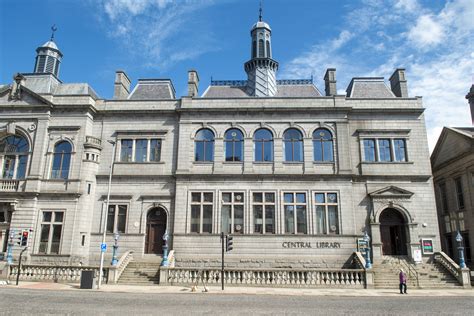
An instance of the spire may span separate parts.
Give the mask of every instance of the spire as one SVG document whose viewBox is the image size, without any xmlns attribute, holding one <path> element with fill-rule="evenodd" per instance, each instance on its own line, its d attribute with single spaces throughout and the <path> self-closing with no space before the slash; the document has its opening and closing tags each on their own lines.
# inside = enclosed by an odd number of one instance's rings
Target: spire
<svg viewBox="0 0 474 316">
<path fill-rule="evenodd" d="M 271 40 L 271 29 L 269 25 L 262 20 L 262 1 L 260 1 L 259 16 L 259 20 L 253 26 L 251 32 L 251 59 L 245 63 L 244 68 L 248 75 L 247 86 L 247 93 L 254 96 L 265 97 L 270 97 L 275 95 L 277 91 L 276 78 L 276 72 L 278 68 L 278 62 L 272 59 Z"/>
<path fill-rule="evenodd" d="M 37 54 L 34 69 L 34 73 L 49 73 L 58 76 L 59 72 L 59 68 L 63 55 L 59 49 L 54 41 L 54 35 L 57 30 L 56 24 L 51 27 L 52 34 L 50 40 L 45 43 L 41 46 L 36 49 Z"/>
</svg>

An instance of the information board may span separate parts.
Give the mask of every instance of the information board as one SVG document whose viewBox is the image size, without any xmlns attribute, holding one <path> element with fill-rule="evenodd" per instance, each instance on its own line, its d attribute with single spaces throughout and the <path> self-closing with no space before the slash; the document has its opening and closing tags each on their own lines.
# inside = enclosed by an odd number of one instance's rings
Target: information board
<svg viewBox="0 0 474 316">
<path fill-rule="evenodd" d="M 422 239 L 421 242 L 422 252 L 424 255 L 427 254 L 432 254 L 434 253 L 433 240 L 431 239 Z"/>
</svg>

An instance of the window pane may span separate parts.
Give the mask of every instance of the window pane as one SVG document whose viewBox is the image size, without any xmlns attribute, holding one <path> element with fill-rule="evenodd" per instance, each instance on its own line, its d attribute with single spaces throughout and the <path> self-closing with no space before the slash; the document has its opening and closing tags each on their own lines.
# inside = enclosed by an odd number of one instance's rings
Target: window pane
<svg viewBox="0 0 474 316">
<path fill-rule="evenodd" d="M 395 161 L 402 162 L 406 161 L 406 155 L 405 144 L 405 140 L 403 139 L 395 139 L 394 141 Z"/>
<path fill-rule="evenodd" d="M 293 143 L 290 141 L 284 141 L 283 146 L 284 144 L 285 160 L 286 161 L 294 161 L 293 150 Z"/>
<path fill-rule="evenodd" d="M 68 179 L 70 163 L 71 158 L 71 154 L 69 153 L 64 153 L 63 156 L 62 167 L 60 173 L 60 178 L 63 179 Z"/>
<path fill-rule="evenodd" d="M 265 232 L 268 233 L 275 233 L 275 225 L 274 227 L 275 219 L 275 207 L 272 205 L 266 205 L 265 208 Z"/>
<path fill-rule="evenodd" d="M 110 233 L 114 233 L 115 211 L 115 205 L 109 205 L 107 221 L 107 232 Z"/>
<path fill-rule="evenodd" d="M 117 231 L 121 233 L 125 233 L 126 225 L 127 210 L 127 206 L 125 205 L 119 205 L 118 208 L 117 228 Z"/>
<path fill-rule="evenodd" d="M 264 143 L 261 141 L 255 141 L 254 144 L 254 154 L 255 152 L 254 160 L 257 161 L 265 161 L 264 158 Z"/>
<path fill-rule="evenodd" d="M 303 161 L 303 144 L 302 140 L 294 143 L 294 161 Z"/>
<path fill-rule="evenodd" d="M 243 233 L 244 227 L 244 209 L 243 205 L 235 205 L 234 208 L 234 233 Z"/>
<path fill-rule="evenodd" d="M 200 141 L 196 141 L 195 146 L 195 161 L 205 161 L 204 150 L 204 142 Z"/>
<path fill-rule="evenodd" d="M 296 196 L 296 202 L 299 203 L 305 203 L 306 201 L 306 197 L 305 193 L 297 193 Z"/>
<path fill-rule="evenodd" d="M 52 218 L 52 212 L 43 212 L 43 222 L 51 222 Z"/>
<path fill-rule="evenodd" d="M 273 141 L 266 141 L 263 146 L 264 148 L 263 157 L 263 161 L 269 161 L 267 162 L 273 161 Z"/>
<path fill-rule="evenodd" d="M 222 228 L 221 228 L 224 233 L 231 233 L 231 206 L 229 205 L 223 205 L 222 208 Z"/>
<path fill-rule="evenodd" d="M 337 194 L 335 193 L 328 193 L 327 195 L 328 199 L 328 203 L 337 203 Z"/>
<path fill-rule="evenodd" d="M 253 193 L 253 201 L 259 203 L 263 202 L 263 198 L 262 193 Z"/>
<path fill-rule="evenodd" d="M 294 197 L 293 193 L 285 193 L 284 196 L 284 202 L 287 203 L 293 203 L 294 201 Z"/>
<path fill-rule="evenodd" d="M 147 160 L 148 139 L 137 139 L 135 143 L 135 162 L 146 162 Z"/>
<path fill-rule="evenodd" d="M 378 139 L 379 151 L 379 156 L 380 154 L 379 160 L 382 161 L 386 162 L 391 161 L 390 142 L 390 140 L 386 139 L 380 139 L 379 141 Z"/>
<path fill-rule="evenodd" d="M 375 144 L 374 140 L 368 139 L 367 139 L 363 141 L 364 147 L 364 161 L 368 161 L 372 162 L 375 161 Z"/>
<path fill-rule="evenodd" d="M 63 154 L 57 153 L 56 152 L 53 156 L 53 162 L 52 169 L 51 178 L 56 179 L 62 178 L 61 177 L 61 165 L 63 157 Z"/>
<path fill-rule="evenodd" d="M 19 179 L 24 179 L 26 174 L 26 170 L 27 164 L 28 156 L 24 155 L 20 156 L 19 157 L 19 163 L 16 178 Z"/>
<path fill-rule="evenodd" d="M 298 205 L 297 207 L 296 205 L 297 213 L 297 233 L 307 234 L 306 215 L 306 206 L 304 206 Z"/>
<path fill-rule="evenodd" d="M 213 209 L 212 205 L 204 205 L 203 208 L 203 225 L 202 230 L 203 232 L 212 233 L 212 209 Z"/>
<path fill-rule="evenodd" d="M 53 225 L 53 232 L 51 244 L 51 248 L 50 253 L 53 254 L 59 254 L 60 243 L 61 237 L 62 225 Z"/>
<path fill-rule="evenodd" d="M 14 170 L 16 161 L 15 156 L 5 156 L 4 159 L 3 172 L 2 177 L 5 179 L 12 179 L 14 174 Z"/>
<path fill-rule="evenodd" d="M 125 140 L 121 140 L 121 152 L 120 161 L 125 162 L 131 162 L 132 160 L 132 156 L 133 140 L 127 140 L 123 139 Z"/>
<path fill-rule="evenodd" d="M 257 233 L 263 233 L 263 207 L 260 205 L 255 205 L 253 206 L 254 220 L 254 232 Z"/>
<path fill-rule="evenodd" d="M 317 206 L 316 207 L 316 232 L 319 234 L 326 234 L 326 221 L 325 210 L 325 206 L 319 205 Z"/>
<path fill-rule="evenodd" d="M 55 212 L 54 221 L 57 223 L 62 223 L 63 221 L 63 217 L 64 213 L 62 212 Z"/>
<path fill-rule="evenodd" d="M 193 193 L 191 194 L 192 198 L 192 202 L 200 202 L 201 200 L 201 193 Z"/>
<path fill-rule="evenodd" d="M 232 202 L 231 201 L 231 195 L 233 194 L 229 193 L 222 193 L 222 198 L 223 202 L 228 203 Z"/>
<path fill-rule="evenodd" d="M 323 160 L 329 162 L 333 161 L 333 142 L 331 141 L 323 141 L 323 145 L 324 155 Z"/>
<path fill-rule="evenodd" d="M 289 205 L 285 206 L 285 232 L 293 234 L 295 232 L 294 229 L 294 208 L 292 205 Z"/>
<path fill-rule="evenodd" d="M 191 232 L 194 232 L 199 233 L 200 219 L 200 206 L 198 205 L 192 205 L 191 208 Z"/>
<path fill-rule="evenodd" d="M 204 202 L 213 202 L 213 193 L 204 193 Z"/>
<path fill-rule="evenodd" d="M 41 228 L 40 242 L 39 249 L 39 253 L 45 253 L 47 252 L 48 242 L 49 237 L 50 225 L 42 225 Z"/>
<path fill-rule="evenodd" d="M 325 197 L 324 193 L 316 193 L 315 196 L 316 203 L 324 203 L 325 201 Z"/>
<path fill-rule="evenodd" d="M 213 141 L 211 142 L 205 142 L 205 147 L 204 152 L 205 154 L 204 161 L 213 161 L 214 147 L 214 143 Z"/>
<path fill-rule="evenodd" d="M 150 140 L 150 161 L 161 161 L 161 140 L 157 139 L 154 139 Z"/>
<path fill-rule="evenodd" d="M 270 203 L 274 203 L 275 201 L 275 194 L 273 193 L 265 193 L 265 202 Z"/>
<path fill-rule="evenodd" d="M 337 234 L 339 233 L 338 214 L 337 210 L 337 206 L 328 206 L 328 213 L 329 229 L 329 233 L 332 234 Z"/>
<path fill-rule="evenodd" d="M 320 140 L 315 140 L 314 142 L 313 140 L 314 156 L 314 161 L 323 161 L 323 153 L 322 144 Z"/>
<path fill-rule="evenodd" d="M 235 193 L 234 196 L 234 202 L 239 203 L 243 203 L 244 201 L 243 193 Z"/>
</svg>

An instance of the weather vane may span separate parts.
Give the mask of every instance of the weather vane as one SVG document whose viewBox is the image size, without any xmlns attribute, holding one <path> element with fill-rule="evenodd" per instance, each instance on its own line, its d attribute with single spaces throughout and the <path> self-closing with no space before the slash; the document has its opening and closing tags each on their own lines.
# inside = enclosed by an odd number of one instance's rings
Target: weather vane
<svg viewBox="0 0 474 316">
<path fill-rule="evenodd" d="M 260 0 L 259 16 L 259 20 L 261 23 L 262 19 L 262 0 Z"/>
<path fill-rule="evenodd" d="M 53 24 L 53 26 L 51 28 L 52 33 L 51 38 L 50 40 L 53 41 L 54 39 L 54 34 L 57 30 L 57 28 L 55 24 Z"/>
</svg>

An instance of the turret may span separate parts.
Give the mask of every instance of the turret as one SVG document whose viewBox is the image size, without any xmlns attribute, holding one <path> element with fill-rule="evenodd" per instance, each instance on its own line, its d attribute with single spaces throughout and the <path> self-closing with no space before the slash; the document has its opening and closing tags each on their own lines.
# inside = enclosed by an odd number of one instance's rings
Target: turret
<svg viewBox="0 0 474 316">
<path fill-rule="evenodd" d="M 52 28 L 52 35 L 49 41 L 44 44 L 36 49 L 37 54 L 34 68 L 33 73 L 47 73 L 54 74 L 57 78 L 59 74 L 59 69 L 61 61 L 63 55 L 58 48 L 54 41 L 54 33 L 57 29 L 54 25 Z"/>
</svg>

